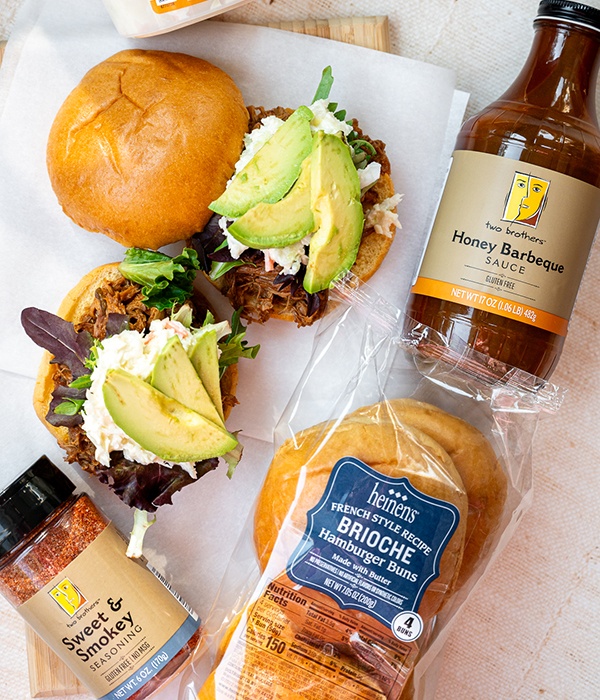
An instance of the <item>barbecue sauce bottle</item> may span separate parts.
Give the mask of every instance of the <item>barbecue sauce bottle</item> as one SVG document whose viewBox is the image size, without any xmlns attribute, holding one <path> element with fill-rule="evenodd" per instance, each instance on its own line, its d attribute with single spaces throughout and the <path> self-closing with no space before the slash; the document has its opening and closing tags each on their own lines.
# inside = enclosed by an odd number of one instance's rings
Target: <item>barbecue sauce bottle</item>
<svg viewBox="0 0 600 700">
<path fill-rule="evenodd" d="M 473 370 L 499 378 L 513 366 L 546 380 L 555 368 L 564 343 L 568 322 L 600 217 L 600 135 L 595 108 L 595 90 L 600 44 L 600 10 L 566 0 L 541 0 L 534 23 L 534 40 L 528 59 L 515 81 L 500 98 L 463 124 L 459 133 L 448 176 L 426 248 L 408 303 L 408 324 L 424 353 L 465 363 L 465 345 L 476 350 Z"/>
</svg>

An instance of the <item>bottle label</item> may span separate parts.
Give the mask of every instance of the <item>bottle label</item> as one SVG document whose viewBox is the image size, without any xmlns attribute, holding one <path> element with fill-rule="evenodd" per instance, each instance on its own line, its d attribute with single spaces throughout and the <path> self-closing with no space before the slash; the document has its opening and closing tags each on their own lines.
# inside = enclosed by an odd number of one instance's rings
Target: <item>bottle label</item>
<svg viewBox="0 0 600 700">
<path fill-rule="evenodd" d="M 407 477 L 393 478 L 385 476 L 353 457 L 346 457 L 335 463 L 325 492 L 315 507 L 307 511 L 307 527 L 302 540 L 289 562 L 287 573 L 292 581 L 325 593 L 336 601 L 342 609 L 349 608 L 365 612 L 381 621 L 402 641 L 415 641 L 423 628 L 417 612 L 422 598 L 429 585 L 439 574 L 439 563 L 444 550 L 459 522 L 459 512 L 454 505 L 422 493 L 413 487 Z M 410 618 L 410 625 L 401 624 Z"/>
<path fill-rule="evenodd" d="M 575 178 L 524 162 L 474 151 L 455 151 L 444 190 L 412 293 L 454 302 L 516 320 L 564 336 L 600 218 L 600 190 Z"/>
<path fill-rule="evenodd" d="M 18 609 L 22 616 L 62 660 L 95 695 L 103 700 L 127 700 L 167 665 L 201 626 L 198 617 L 143 560 L 132 560 L 126 556 L 127 543 L 115 527 L 109 524 L 92 543 L 57 576 Z"/>
<path fill-rule="evenodd" d="M 154 12 L 158 14 L 162 14 L 176 10 L 182 9 L 205 2 L 207 0 L 150 0 L 150 4 Z"/>
</svg>

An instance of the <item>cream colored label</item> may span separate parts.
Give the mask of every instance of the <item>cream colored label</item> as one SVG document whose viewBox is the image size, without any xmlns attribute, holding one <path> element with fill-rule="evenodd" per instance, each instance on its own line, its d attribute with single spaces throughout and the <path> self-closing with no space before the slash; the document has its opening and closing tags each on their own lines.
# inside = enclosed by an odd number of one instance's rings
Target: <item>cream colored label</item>
<svg viewBox="0 0 600 700">
<path fill-rule="evenodd" d="M 155 13 L 160 14 L 190 7 L 207 1 L 205 0 L 150 0 L 151 6 Z"/>
<path fill-rule="evenodd" d="M 600 217 L 600 189 L 565 175 L 524 162 L 472 151 L 456 151 L 417 278 L 411 292 L 456 302 L 518 320 L 564 336 Z"/>
<path fill-rule="evenodd" d="M 28 601 L 18 608 L 25 619 L 94 694 L 97 698 L 125 700 L 136 692 L 177 654 L 200 626 L 197 616 L 141 562 L 130 559 L 125 554 L 127 545 L 115 527 L 109 525 L 72 563 Z"/>
</svg>

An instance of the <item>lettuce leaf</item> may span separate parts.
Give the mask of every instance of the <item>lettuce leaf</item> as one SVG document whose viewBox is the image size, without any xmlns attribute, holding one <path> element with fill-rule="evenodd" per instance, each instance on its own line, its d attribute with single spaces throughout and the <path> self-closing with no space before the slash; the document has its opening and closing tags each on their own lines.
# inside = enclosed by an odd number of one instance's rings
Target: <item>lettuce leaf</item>
<svg viewBox="0 0 600 700">
<path fill-rule="evenodd" d="M 49 312 L 33 307 L 24 308 L 21 314 L 21 323 L 26 333 L 34 343 L 50 352 L 54 357 L 53 361 L 68 366 L 74 379 L 88 373 L 86 365 L 93 342 L 92 336 L 84 331 L 79 333 L 75 331 L 73 324 Z"/>
<path fill-rule="evenodd" d="M 211 458 L 195 464 L 197 479 L 192 478 L 184 469 L 177 465 L 168 467 L 155 463 L 144 465 L 130 461 L 124 458 L 121 453 L 111 453 L 111 467 L 96 469 L 96 474 L 100 481 L 105 484 L 127 505 L 153 514 L 161 505 L 172 504 L 172 496 L 186 486 L 194 483 L 205 474 L 217 468 L 219 462 L 218 458 Z"/>
<path fill-rule="evenodd" d="M 328 99 L 334 79 L 333 78 L 331 66 L 328 66 L 323 69 L 321 79 L 311 103 L 312 104 L 317 101 L 323 99 Z"/>
<path fill-rule="evenodd" d="M 124 277 L 140 285 L 145 304 L 162 310 L 171 308 L 176 303 L 182 304 L 192 296 L 193 290 L 193 284 L 199 265 L 198 256 L 195 250 L 186 247 L 181 254 L 172 258 L 160 252 L 137 248 L 131 248 L 126 251 L 124 259 L 118 269 Z"/>
<path fill-rule="evenodd" d="M 249 346 L 245 338 L 246 329 L 241 321 L 241 313 L 242 309 L 240 308 L 233 313 L 231 320 L 231 332 L 218 345 L 220 351 L 219 364 L 221 378 L 228 366 L 237 363 L 240 358 L 254 359 L 260 349 L 260 345 Z"/>
</svg>

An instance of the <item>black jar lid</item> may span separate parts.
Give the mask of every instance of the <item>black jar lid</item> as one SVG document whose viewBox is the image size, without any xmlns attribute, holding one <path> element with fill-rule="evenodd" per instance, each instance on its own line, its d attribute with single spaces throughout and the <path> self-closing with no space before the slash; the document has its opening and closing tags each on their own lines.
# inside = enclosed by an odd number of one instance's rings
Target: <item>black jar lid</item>
<svg viewBox="0 0 600 700">
<path fill-rule="evenodd" d="M 0 558 L 8 552 L 70 497 L 76 488 L 69 478 L 46 457 L 42 456 L 28 469 L 0 494 Z"/>
<path fill-rule="evenodd" d="M 567 0 L 542 0 L 539 5 L 536 20 L 543 19 L 555 19 L 564 20 L 574 24 L 584 25 L 600 31 L 600 9 L 595 8 L 582 3 L 574 2 Z"/>
</svg>

